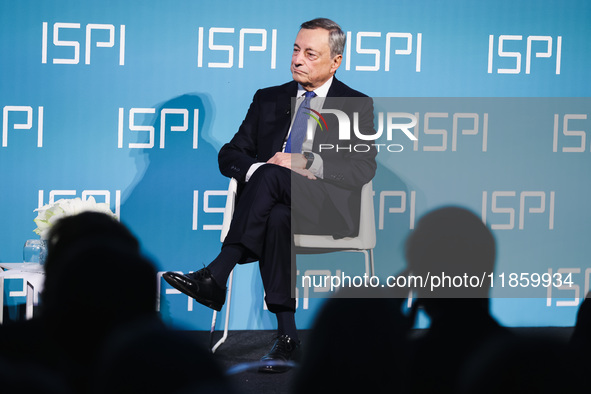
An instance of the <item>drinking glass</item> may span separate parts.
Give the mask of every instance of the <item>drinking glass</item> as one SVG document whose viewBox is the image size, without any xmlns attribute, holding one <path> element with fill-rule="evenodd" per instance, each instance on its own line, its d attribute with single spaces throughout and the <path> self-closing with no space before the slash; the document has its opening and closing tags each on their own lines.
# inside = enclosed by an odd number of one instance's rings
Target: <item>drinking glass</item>
<svg viewBox="0 0 591 394">
<path fill-rule="evenodd" d="M 44 240 L 36 239 L 30 239 L 25 242 L 23 250 L 23 262 L 28 263 L 43 264 L 45 260 L 46 254 L 46 244 Z"/>
</svg>

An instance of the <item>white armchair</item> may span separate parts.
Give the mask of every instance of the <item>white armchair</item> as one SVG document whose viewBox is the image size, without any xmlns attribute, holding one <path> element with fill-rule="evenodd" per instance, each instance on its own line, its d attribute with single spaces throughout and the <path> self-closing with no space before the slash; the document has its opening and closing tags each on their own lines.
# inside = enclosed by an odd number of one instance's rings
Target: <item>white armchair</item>
<svg viewBox="0 0 591 394">
<path fill-rule="evenodd" d="M 298 253 L 315 253 L 316 249 L 325 252 L 335 251 L 358 252 L 364 254 L 365 271 L 368 276 L 373 276 L 375 272 L 374 265 L 373 250 L 376 244 L 375 216 L 374 211 L 372 181 L 363 186 L 361 193 L 360 227 L 358 236 L 335 239 L 329 235 L 294 234 L 294 242 Z M 229 229 L 234 210 L 238 184 L 235 179 L 231 179 L 229 185 L 221 233 L 220 242 L 224 241 Z M 234 270 L 228 278 L 228 291 L 226 299 L 226 313 L 223 337 L 211 347 L 212 353 L 225 342 L 228 332 Z M 210 346 L 213 342 L 213 335 L 216 325 L 217 311 L 213 311 L 210 335 Z"/>
</svg>

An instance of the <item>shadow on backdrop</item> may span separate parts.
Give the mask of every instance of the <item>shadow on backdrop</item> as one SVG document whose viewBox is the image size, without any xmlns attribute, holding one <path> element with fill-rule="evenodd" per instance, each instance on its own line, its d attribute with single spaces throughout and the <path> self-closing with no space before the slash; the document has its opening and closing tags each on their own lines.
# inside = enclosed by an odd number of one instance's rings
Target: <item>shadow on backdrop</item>
<svg viewBox="0 0 591 394">
<path fill-rule="evenodd" d="M 121 220 L 129 226 L 142 242 L 144 252 L 154 260 L 160 270 L 195 271 L 220 251 L 219 231 L 204 231 L 203 226 L 209 224 L 222 224 L 222 213 L 207 214 L 204 210 L 204 194 L 206 190 L 227 190 L 228 181 L 219 172 L 217 161 L 217 150 L 211 143 L 214 109 L 210 97 L 203 93 L 189 93 L 171 99 L 157 106 L 155 114 L 148 114 L 142 127 L 152 127 L 154 131 L 153 147 L 129 148 L 130 154 L 136 162 L 138 174 L 122 198 Z M 149 143 L 148 131 L 140 131 L 136 140 L 124 143 Z M 225 198 L 213 196 L 208 204 L 213 207 L 224 207 Z M 169 317 L 169 302 L 163 297 L 161 311 L 164 318 Z M 202 324 L 206 324 L 206 314 L 198 314 L 197 320 L 203 318 Z M 181 114 L 170 110 L 185 110 L 187 118 Z M 140 124 L 139 115 L 136 124 Z M 194 304 L 195 309 L 201 307 Z"/>
</svg>

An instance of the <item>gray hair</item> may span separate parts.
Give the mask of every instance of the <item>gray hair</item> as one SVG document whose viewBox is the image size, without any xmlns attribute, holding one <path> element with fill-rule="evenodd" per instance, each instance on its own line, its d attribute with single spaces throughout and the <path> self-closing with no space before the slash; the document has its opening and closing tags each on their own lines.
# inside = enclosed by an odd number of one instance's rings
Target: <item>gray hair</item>
<svg viewBox="0 0 591 394">
<path fill-rule="evenodd" d="M 305 22 L 301 24 L 301 29 L 315 29 L 319 28 L 324 29 L 329 31 L 329 45 L 331 53 L 330 52 L 331 57 L 343 54 L 346 40 L 345 34 L 337 23 L 329 19 L 325 18 L 318 18 Z"/>
</svg>

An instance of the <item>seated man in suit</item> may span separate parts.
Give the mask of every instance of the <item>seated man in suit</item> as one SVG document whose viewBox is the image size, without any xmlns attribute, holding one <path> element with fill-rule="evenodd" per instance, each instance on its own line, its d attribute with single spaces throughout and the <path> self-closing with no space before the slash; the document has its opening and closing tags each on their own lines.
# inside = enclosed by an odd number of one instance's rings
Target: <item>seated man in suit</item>
<svg viewBox="0 0 591 394">
<path fill-rule="evenodd" d="M 277 316 L 279 335 L 272 349 L 262 360 L 270 362 L 260 371 L 283 372 L 285 368 L 273 366 L 275 361 L 288 361 L 299 344 L 295 321 L 295 300 L 292 294 L 295 275 L 293 233 L 328 234 L 341 238 L 358 235 L 361 188 L 374 177 L 376 168 L 376 149 L 372 146 L 368 149 L 352 149 L 353 144 L 363 142 L 356 134 L 373 135 L 373 103 L 368 97 L 337 80 L 334 75 L 341 63 L 346 36 L 337 23 L 327 19 L 319 18 L 302 24 L 295 41 L 291 65 L 293 81 L 257 91 L 245 119 L 234 137 L 219 151 L 219 166 L 223 175 L 237 179 L 240 186 L 232 223 L 219 255 L 210 265 L 194 273 L 186 275 L 169 272 L 163 276 L 169 284 L 207 306 L 220 311 L 225 301 L 226 281 L 235 265 L 258 260 L 268 308 Z M 322 118 L 326 128 L 308 132 L 308 117 L 303 109 L 314 111 L 322 108 L 336 108 L 345 113 L 357 113 L 356 127 L 342 149 L 334 149 L 339 143 L 337 116 L 328 115 Z M 321 150 L 321 146 L 333 148 Z"/>
</svg>

